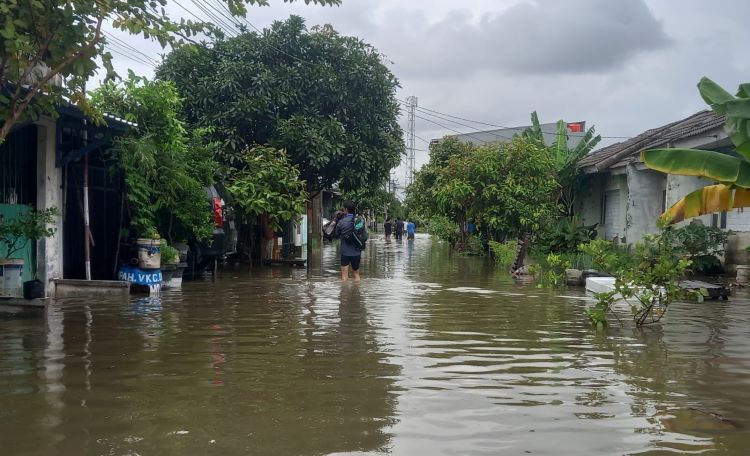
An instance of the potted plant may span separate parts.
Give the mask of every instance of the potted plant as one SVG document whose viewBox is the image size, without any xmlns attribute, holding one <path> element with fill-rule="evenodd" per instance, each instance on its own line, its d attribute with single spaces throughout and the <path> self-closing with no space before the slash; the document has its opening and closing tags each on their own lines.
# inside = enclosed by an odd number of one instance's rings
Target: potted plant
<svg viewBox="0 0 750 456">
<path fill-rule="evenodd" d="M 19 296 L 22 288 L 24 297 L 30 299 L 44 297 L 45 288 L 43 283 L 37 279 L 37 272 L 36 263 L 32 257 L 33 273 L 33 280 L 23 283 L 22 274 L 24 262 L 23 258 L 13 258 L 31 242 L 35 242 L 39 239 L 53 236 L 57 228 L 49 228 L 59 214 L 57 207 L 41 210 L 32 210 L 13 220 L 5 220 L 0 216 L 0 244 L 3 248 L 2 252 L 3 256 L 0 260 L 0 266 L 5 277 L 12 277 L 12 280 L 6 279 L 0 294 L 4 296 Z"/>
<path fill-rule="evenodd" d="M 164 286 L 171 287 L 171 283 L 177 271 L 180 258 L 178 250 L 168 244 L 166 240 L 162 239 L 160 248 L 161 250 L 161 262 L 162 282 Z"/>
<path fill-rule="evenodd" d="M 162 240 L 158 233 L 155 229 L 148 229 L 144 234 L 137 238 L 136 245 L 138 257 L 138 267 L 142 269 L 159 269 L 161 265 L 161 248 Z"/>
</svg>

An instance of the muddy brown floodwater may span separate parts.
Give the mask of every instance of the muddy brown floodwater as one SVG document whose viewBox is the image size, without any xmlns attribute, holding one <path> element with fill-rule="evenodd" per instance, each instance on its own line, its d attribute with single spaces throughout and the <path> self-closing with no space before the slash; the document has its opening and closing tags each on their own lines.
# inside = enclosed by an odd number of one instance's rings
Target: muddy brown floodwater
<svg viewBox="0 0 750 456">
<path fill-rule="evenodd" d="M 358 285 L 338 282 L 336 246 L 325 246 L 319 271 L 310 278 L 302 270 L 229 268 L 214 282 L 207 280 L 186 283 L 181 291 L 165 293 L 161 299 L 132 299 L 128 302 L 65 300 L 51 305 L 44 315 L 25 317 L 0 316 L 0 455 L 303 455 L 356 454 L 433 455 L 599 455 L 700 453 L 750 455 L 750 299 L 735 296 L 730 302 L 675 304 L 662 328 L 612 328 L 604 332 L 592 331 L 582 312 L 585 302 L 582 291 L 552 292 L 513 284 L 483 259 L 453 256 L 445 245 L 421 235 L 412 243 L 372 241 L 363 260 L 363 282 Z"/>
</svg>

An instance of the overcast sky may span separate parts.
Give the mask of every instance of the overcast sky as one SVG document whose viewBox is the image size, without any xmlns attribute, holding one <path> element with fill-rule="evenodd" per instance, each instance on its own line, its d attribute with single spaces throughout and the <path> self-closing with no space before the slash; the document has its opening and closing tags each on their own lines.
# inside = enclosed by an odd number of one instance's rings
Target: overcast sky
<svg viewBox="0 0 750 456">
<path fill-rule="evenodd" d="M 391 70 L 402 82 L 398 97 L 417 96 L 420 107 L 491 124 L 514 126 L 529 124 L 529 112 L 537 110 L 542 122 L 585 120 L 604 136 L 628 136 L 682 118 L 705 107 L 695 88 L 700 76 L 707 75 L 732 91 L 750 75 L 750 61 L 748 57 L 750 1 L 741 0 L 517 0 L 344 0 L 341 7 L 324 7 L 270 0 L 271 7 L 250 7 L 248 19 L 259 28 L 297 13 L 307 19 L 308 27 L 318 24 L 330 24 L 342 34 L 358 36 L 386 54 Z M 426 140 L 453 133 L 426 120 L 417 119 L 416 134 Z M 116 56 L 116 68 L 124 74 L 127 67 L 147 76 L 153 74 L 153 67 Z M 126 37 L 129 44 L 158 59 L 159 46 L 136 37 Z M 428 116 L 423 111 L 417 114 L 464 133 L 473 130 L 469 127 Z M 417 139 L 417 166 L 427 161 L 427 144 Z M 182 0 L 178 3 L 200 17 L 206 17 L 191 0 Z M 173 17 L 193 18 L 173 3 L 169 10 Z M 397 178 L 403 182 L 404 170 L 397 170 Z M 607 137 L 602 145 L 621 140 Z M 478 129 L 490 128 L 459 121 Z"/>
</svg>

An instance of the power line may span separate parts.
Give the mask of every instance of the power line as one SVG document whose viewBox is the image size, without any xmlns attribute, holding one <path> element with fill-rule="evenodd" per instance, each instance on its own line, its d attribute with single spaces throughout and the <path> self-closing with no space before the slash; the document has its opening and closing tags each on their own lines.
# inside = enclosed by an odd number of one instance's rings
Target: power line
<svg viewBox="0 0 750 456">
<path fill-rule="evenodd" d="M 176 0 L 173 0 L 174 3 L 182 9 L 192 16 L 197 20 L 201 22 L 204 22 L 204 19 L 201 18 L 195 14 L 190 10 L 185 7 Z"/>
<path fill-rule="evenodd" d="M 207 0 L 190 0 L 195 4 L 196 2 L 203 5 L 203 10 L 213 18 L 213 20 L 224 25 L 229 30 L 233 32 L 235 37 L 240 35 L 242 32 L 236 25 L 233 20 L 227 18 L 221 11 L 221 7 L 211 3 Z"/>
<path fill-rule="evenodd" d="M 513 127 L 474 120 L 463 117 L 450 114 L 420 106 L 416 109 L 423 112 L 421 113 L 428 115 L 424 111 L 430 112 L 435 117 L 439 117 L 434 114 L 436 114 L 473 123 L 505 129 L 517 129 L 520 127 Z M 613 139 L 630 139 L 634 137 L 630 136 L 608 136 L 598 135 L 602 138 Z M 567 136 L 580 137 L 584 137 L 586 134 L 578 134 L 569 132 Z M 547 134 L 557 134 L 557 132 L 546 131 L 542 130 L 542 133 Z M 467 125 L 452 121 L 450 122 L 465 126 Z M 400 102 L 405 103 L 405 100 L 396 99 Z M 478 132 L 487 132 L 482 130 L 475 130 Z M 477 127 L 469 127 L 473 129 Z M 445 120 L 450 120 L 446 119 L 442 119 Z"/>
<path fill-rule="evenodd" d="M 206 22 L 206 19 L 200 17 L 184 6 L 176 0 L 173 0 L 175 4 L 185 11 L 198 21 L 201 22 Z M 213 24 L 214 25 L 228 36 L 232 37 L 234 36 L 230 30 L 228 30 L 224 27 L 217 23 Z"/>
<path fill-rule="evenodd" d="M 117 48 L 113 47 L 109 47 L 109 51 L 120 56 L 143 65 L 149 66 L 154 68 L 157 66 L 150 62 L 140 58 L 125 53 Z"/>
<path fill-rule="evenodd" d="M 148 59 L 145 55 L 143 57 L 136 53 L 132 51 L 114 41 L 109 41 L 109 35 L 107 38 L 106 49 L 120 56 L 135 62 L 148 66 L 152 67 L 156 67 L 156 65 L 153 61 Z"/>
<path fill-rule="evenodd" d="M 481 132 L 475 129 L 476 127 L 452 120 L 448 118 L 439 116 L 435 114 L 425 113 L 423 112 L 424 115 L 430 116 L 462 126 L 477 131 L 475 132 Z M 511 140 L 514 137 L 495 133 L 491 131 L 480 131 L 483 133 L 491 135 L 500 138 Z M 420 108 L 418 107 L 415 109 L 420 110 Z"/>
<path fill-rule="evenodd" d="M 132 54 L 141 56 L 156 65 L 158 65 L 160 62 L 139 50 L 122 40 L 110 34 L 106 34 L 106 38 L 108 42 L 113 45 L 117 45 L 121 48 L 123 48 L 128 51 Z"/>
<path fill-rule="evenodd" d="M 213 1 L 209 0 L 205 0 L 208 4 L 217 8 L 217 12 L 223 17 L 236 27 L 242 33 L 244 25 L 239 21 L 239 17 L 234 15 L 225 3 L 221 0 L 217 0 Z M 225 14 L 225 12 L 229 14 Z"/>
<path fill-rule="evenodd" d="M 420 140 L 424 142 L 429 145 L 431 142 L 415 134 L 415 137 Z"/>
<path fill-rule="evenodd" d="M 201 10 L 206 16 L 226 33 L 231 37 L 238 36 L 236 31 L 230 24 L 229 26 L 215 15 L 211 11 L 211 10 L 198 0 L 190 0 L 193 4 Z"/>
<path fill-rule="evenodd" d="M 425 118 L 418 115 L 415 115 L 416 118 L 429 122 L 441 127 L 450 131 L 452 131 L 458 134 L 468 136 L 477 140 L 484 144 L 486 144 L 488 141 L 478 138 L 474 136 L 469 133 L 464 133 L 444 125 L 434 121 L 430 119 Z"/>
</svg>

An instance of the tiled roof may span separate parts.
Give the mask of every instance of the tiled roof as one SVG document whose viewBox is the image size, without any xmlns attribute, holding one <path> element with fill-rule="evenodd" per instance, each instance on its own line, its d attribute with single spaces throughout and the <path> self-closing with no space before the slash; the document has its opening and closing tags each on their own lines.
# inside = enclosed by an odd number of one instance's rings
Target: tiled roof
<svg viewBox="0 0 750 456">
<path fill-rule="evenodd" d="M 639 154 L 642 150 L 662 146 L 672 142 L 695 136 L 720 127 L 724 124 L 724 116 L 717 115 L 712 111 L 704 110 L 678 121 L 663 126 L 648 130 L 628 140 L 610 145 L 592 152 L 580 161 L 579 166 L 583 168 L 594 167 L 600 171 L 610 167 L 623 165 Z"/>
</svg>

